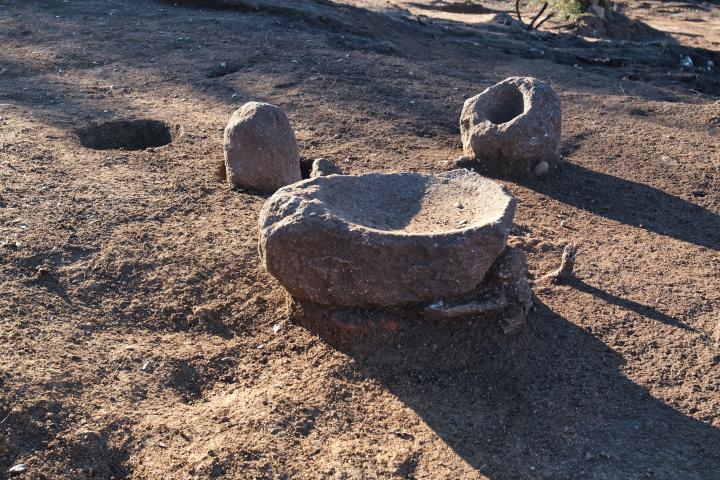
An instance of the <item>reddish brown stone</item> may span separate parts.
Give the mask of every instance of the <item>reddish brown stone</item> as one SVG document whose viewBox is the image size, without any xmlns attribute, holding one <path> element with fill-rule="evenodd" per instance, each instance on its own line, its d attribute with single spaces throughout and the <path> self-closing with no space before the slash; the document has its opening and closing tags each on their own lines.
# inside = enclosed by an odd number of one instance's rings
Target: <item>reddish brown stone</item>
<svg viewBox="0 0 720 480">
<path fill-rule="evenodd" d="M 224 132 L 225 165 L 227 181 L 233 186 L 242 186 L 270 192 L 284 186 L 301 180 L 299 149 L 294 133 L 286 116 L 279 108 L 266 103 L 250 102 L 235 111 Z"/>
<path fill-rule="evenodd" d="M 426 175 L 410 173 L 317 177 L 281 189 L 266 202 L 260 214 L 260 252 L 265 267 L 295 298 L 327 305 L 362 306 L 384 306 L 427 301 L 468 292 L 481 282 L 489 268 L 505 247 L 516 204 L 511 194 L 501 185 L 468 170 L 457 170 L 439 175 Z"/>
</svg>

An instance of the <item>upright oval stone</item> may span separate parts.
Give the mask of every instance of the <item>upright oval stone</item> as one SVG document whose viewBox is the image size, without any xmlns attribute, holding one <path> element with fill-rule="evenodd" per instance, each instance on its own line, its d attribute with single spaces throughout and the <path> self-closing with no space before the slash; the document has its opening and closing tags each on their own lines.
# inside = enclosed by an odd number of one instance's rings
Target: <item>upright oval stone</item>
<svg viewBox="0 0 720 480">
<path fill-rule="evenodd" d="M 532 77 L 511 77 L 489 88 L 465 102 L 460 119 L 462 141 L 465 157 L 476 161 L 479 172 L 495 176 L 515 178 L 544 175 L 558 164 L 560 157 L 561 127 L 561 108 L 560 99 L 548 84 Z"/>
<path fill-rule="evenodd" d="M 456 170 L 437 175 L 411 173 L 320 176 L 282 188 L 267 200 L 261 211 L 259 249 L 264 266 L 295 298 L 327 305 L 350 306 L 386 306 L 427 301 L 468 292 L 481 282 L 489 268 L 505 247 L 517 202 L 502 185 L 467 170 Z"/>
<path fill-rule="evenodd" d="M 233 186 L 243 186 L 262 191 L 274 191 L 281 187 L 301 180 L 299 149 L 294 132 L 285 114 L 277 107 L 266 103 L 250 102 L 235 111 L 224 131 L 224 150 L 227 181 Z"/>
</svg>

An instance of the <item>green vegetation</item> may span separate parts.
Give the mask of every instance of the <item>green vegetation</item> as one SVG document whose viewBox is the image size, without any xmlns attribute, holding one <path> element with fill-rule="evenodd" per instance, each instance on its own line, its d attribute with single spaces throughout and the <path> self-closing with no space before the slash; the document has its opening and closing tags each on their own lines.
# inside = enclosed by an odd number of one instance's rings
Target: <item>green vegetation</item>
<svg viewBox="0 0 720 480">
<path fill-rule="evenodd" d="M 548 3 L 549 7 L 560 16 L 564 17 L 566 19 L 575 21 L 580 17 L 587 14 L 588 9 L 591 4 L 590 0 L 530 0 L 529 3 L 532 6 L 542 6 L 544 3 Z"/>
</svg>

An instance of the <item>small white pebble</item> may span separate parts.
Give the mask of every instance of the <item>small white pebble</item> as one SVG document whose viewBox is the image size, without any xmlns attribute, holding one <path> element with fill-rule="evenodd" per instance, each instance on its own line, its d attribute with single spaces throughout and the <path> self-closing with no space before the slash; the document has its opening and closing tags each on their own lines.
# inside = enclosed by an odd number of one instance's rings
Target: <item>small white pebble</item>
<svg viewBox="0 0 720 480">
<path fill-rule="evenodd" d="M 24 464 L 17 464 L 9 469 L 7 473 L 19 473 L 23 472 L 27 470 L 27 466 Z"/>
<path fill-rule="evenodd" d="M 549 164 L 545 161 L 541 161 L 535 166 L 534 170 L 535 176 L 539 176 L 543 175 L 548 172 L 549 168 Z"/>
</svg>

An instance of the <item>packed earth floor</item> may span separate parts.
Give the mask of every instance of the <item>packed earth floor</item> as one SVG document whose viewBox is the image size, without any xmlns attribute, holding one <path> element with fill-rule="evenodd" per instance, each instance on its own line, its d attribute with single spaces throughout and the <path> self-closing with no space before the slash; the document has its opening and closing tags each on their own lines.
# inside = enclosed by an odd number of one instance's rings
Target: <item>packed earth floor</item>
<svg viewBox="0 0 720 480">
<path fill-rule="evenodd" d="M 309 1 L 3 0 L 0 9 L 0 478 L 47 479 L 323 478 L 526 479 L 720 479 L 720 83 L 720 6 L 715 2 L 647 0 L 628 4 L 624 14 L 635 21 L 625 38 L 579 36 L 556 21 L 539 33 L 492 21 L 497 11 L 510 10 L 514 2 L 487 2 L 470 9 L 449 2 Z M 567 242 L 578 244 L 577 279 L 565 284 L 535 283 L 535 304 L 528 329 L 509 337 L 464 321 L 424 337 L 425 358 L 380 350 L 370 355 L 345 351 L 289 321 L 286 292 L 259 266 L 257 218 L 267 195 L 230 188 L 215 175 L 222 158 L 222 131 L 232 112 L 248 100 L 266 101 L 283 108 L 295 128 L 303 159 L 327 157 L 352 174 L 374 171 L 444 172 L 461 153 L 458 118 L 465 99 L 514 74 L 534 76 L 550 83 L 563 100 L 563 168 L 556 176 L 522 183 L 501 180 L 519 200 L 510 243 L 528 252 L 530 274 L 536 279 L 556 267 Z M 146 138 L 134 145 L 122 136 L 136 127 Z M 454 345 L 440 336 L 463 337 L 474 340 Z"/>
</svg>

